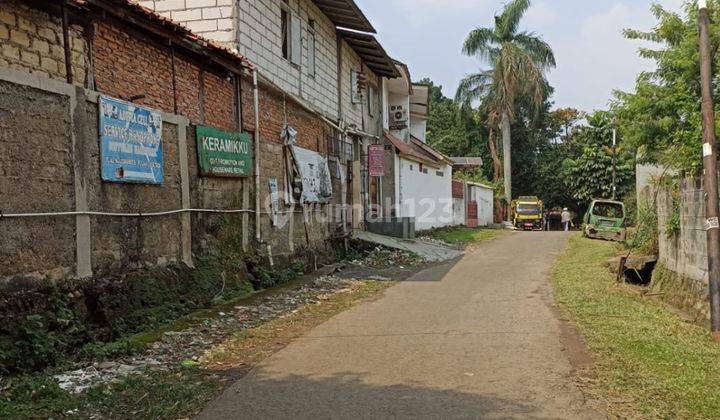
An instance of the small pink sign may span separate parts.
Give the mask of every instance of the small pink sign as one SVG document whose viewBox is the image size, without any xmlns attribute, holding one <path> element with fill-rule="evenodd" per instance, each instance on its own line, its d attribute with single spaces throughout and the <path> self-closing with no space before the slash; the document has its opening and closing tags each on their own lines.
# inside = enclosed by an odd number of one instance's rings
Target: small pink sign
<svg viewBox="0 0 720 420">
<path fill-rule="evenodd" d="M 368 158 L 369 176 L 384 176 L 385 160 L 385 154 L 384 145 L 380 144 L 369 145 L 368 154 Z"/>
</svg>

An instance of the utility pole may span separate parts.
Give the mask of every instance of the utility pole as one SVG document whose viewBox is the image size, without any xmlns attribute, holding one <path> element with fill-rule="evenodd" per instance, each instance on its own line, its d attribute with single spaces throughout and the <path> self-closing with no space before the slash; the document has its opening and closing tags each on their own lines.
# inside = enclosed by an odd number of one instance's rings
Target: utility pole
<svg viewBox="0 0 720 420">
<path fill-rule="evenodd" d="M 617 163 L 616 154 L 617 132 L 616 128 L 613 128 L 612 147 L 612 199 L 616 201 L 616 189 L 617 191 L 616 185 Z"/>
<path fill-rule="evenodd" d="M 711 318 L 711 330 L 714 339 L 720 342 L 720 224 L 718 220 L 719 206 L 717 160 L 716 150 L 717 142 L 715 129 L 714 112 L 712 93 L 712 83 L 711 52 L 709 26 L 709 14 L 706 0 L 698 0 L 699 41 L 701 72 L 701 86 L 702 100 L 701 104 L 703 137 L 703 151 L 704 181 L 706 200 L 706 223 L 709 278 L 709 294 Z"/>
</svg>

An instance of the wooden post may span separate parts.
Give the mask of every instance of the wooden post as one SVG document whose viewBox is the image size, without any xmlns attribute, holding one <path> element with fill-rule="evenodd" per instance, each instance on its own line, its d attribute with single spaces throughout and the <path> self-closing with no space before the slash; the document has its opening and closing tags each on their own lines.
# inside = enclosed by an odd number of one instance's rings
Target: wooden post
<svg viewBox="0 0 720 420">
<path fill-rule="evenodd" d="M 716 150 L 717 144 L 712 93 L 712 61 L 709 28 L 709 15 L 707 5 L 707 0 L 699 0 L 699 43 L 701 66 L 701 88 L 702 100 L 701 104 L 703 135 L 704 186 L 706 195 L 706 224 L 709 279 L 709 294 L 711 318 L 711 329 L 714 339 L 720 342 L 720 224 L 718 220 L 718 203 L 719 199 L 718 189 L 717 155 Z"/>
</svg>

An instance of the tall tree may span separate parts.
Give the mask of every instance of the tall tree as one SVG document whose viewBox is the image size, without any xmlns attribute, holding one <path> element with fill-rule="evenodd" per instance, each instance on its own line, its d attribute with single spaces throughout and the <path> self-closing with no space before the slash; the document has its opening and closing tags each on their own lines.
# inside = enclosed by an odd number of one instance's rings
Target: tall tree
<svg viewBox="0 0 720 420">
<path fill-rule="evenodd" d="M 572 138 L 565 142 L 567 156 L 563 163 L 563 176 L 566 187 L 578 204 L 589 201 L 595 198 L 610 198 L 613 192 L 612 161 L 613 157 L 612 140 L 613 121 L 615 117 L 612 113 L 604 111 L 597 111 L 587 117 L 588 125 L 579 127 Z M 633 150 L 625 146 L 624 141 L 620 143 L 614 152 L 617 160 L 616 177 L 617 195 L 622 198 L 628 194 L 634 186 L 635 162 Z"/>
<path fill-rule="evenodd" d="M 556 65 L 554 53 L 548 44 L 532 32 L 520 31 L 519 27 L 521 19 L 530 6 L 531 0 L 512 0 L 505 7 L 502 13 L 494 17 L 494 27 L 490 28 L 479 27 L 470 32 L 464 43 L 463 53 L 469 56 L 475 56 L 491 66 L 489 70 L 469 75 L 461 81 L 456 96 L 457 100 L 466 103 L 471 103 L 479 100 L 484 108 L 488 110 L 489 145 L 497 175 L 500 164 L 497 145 L 497 130 L 501 132 L 503 144 L 503 175 L 507 202 L 512 200 L 511 135 L 511 125 L 516 115 L 516 105 L 520 97 L 527 97 L 532 105 L 538 110 L 544 105 L 548 90 L 545 72 Z"/>
</svg>

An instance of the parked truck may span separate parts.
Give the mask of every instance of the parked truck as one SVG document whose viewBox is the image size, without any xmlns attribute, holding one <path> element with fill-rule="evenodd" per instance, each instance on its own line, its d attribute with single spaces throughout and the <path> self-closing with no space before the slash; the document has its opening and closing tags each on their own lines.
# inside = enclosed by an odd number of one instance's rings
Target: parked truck
<svg viewBox="0 0 720 420">
<path fill-rule="evenodd" d="M 522 196 L 517 199 L 512 201 L 511 206 L 511 211 L 513 223 L 517 229 L 526 230 L 543 230 L 544 224 L 543 212 L 544 213 L 543 203 L 537 196 Z"/>
</svg>

